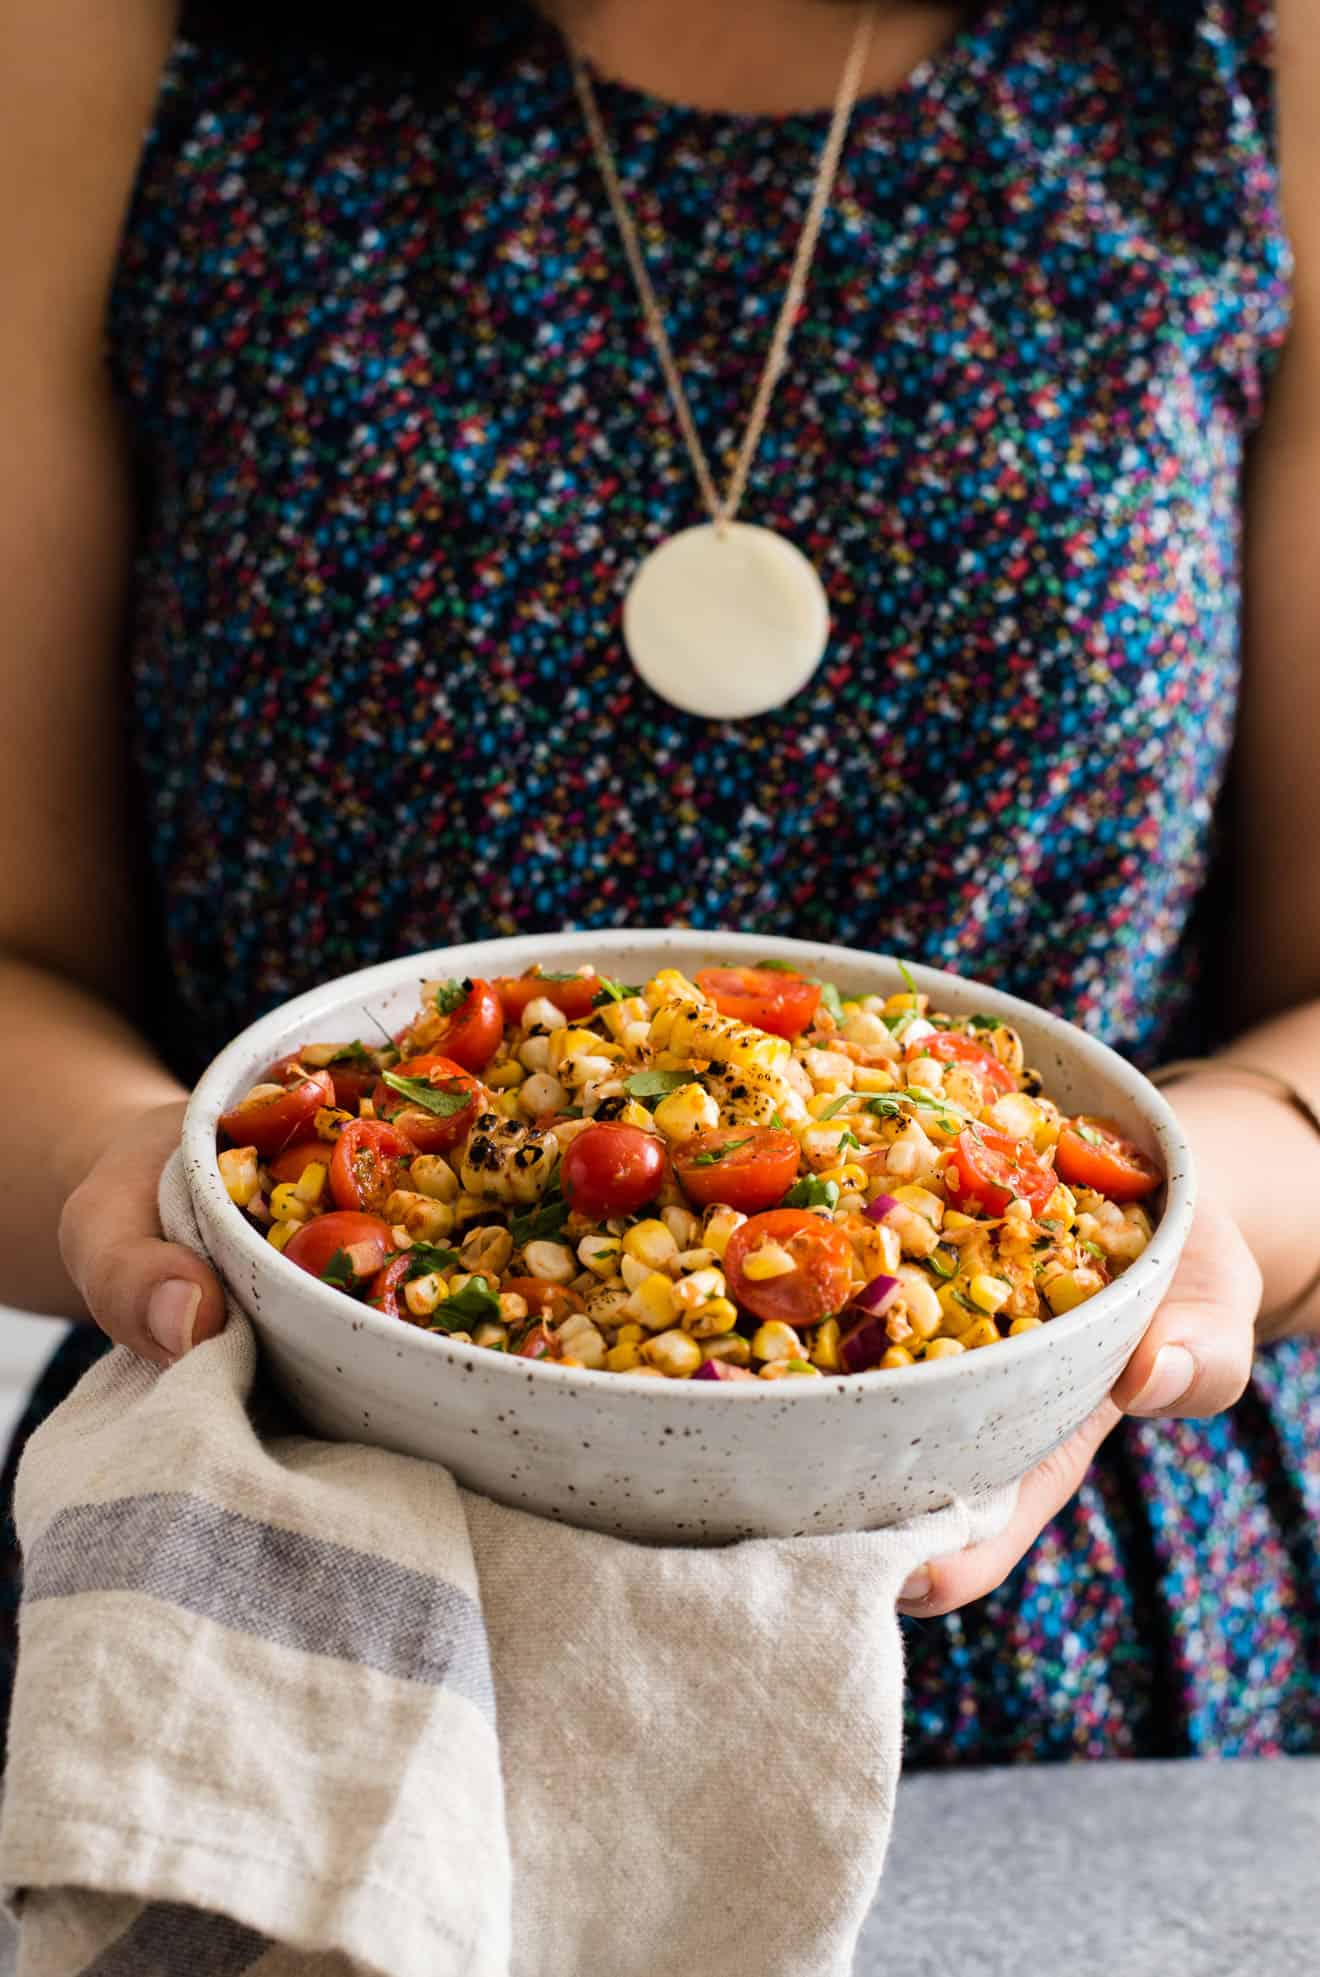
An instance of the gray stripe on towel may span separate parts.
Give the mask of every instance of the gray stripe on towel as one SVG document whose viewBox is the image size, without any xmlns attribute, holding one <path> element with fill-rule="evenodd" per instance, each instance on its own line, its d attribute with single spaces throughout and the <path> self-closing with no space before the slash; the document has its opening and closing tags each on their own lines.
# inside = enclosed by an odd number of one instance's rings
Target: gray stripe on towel
<svg viewBox="0 0 1320 1977">
<path fill-rule="evenodd" d="M 230 1628 L 298 1650 L 371 1667 L 396 1678 L 452 1689 L 494 1722 L 495 1708 L 487 1640 L 481 1610 L 468 1595 L 448 1582 L 323 1538 L 309 1537 L 234 1513 L 188 1493 L 156 1493 L 65 1509 L 44 1531 L 25 1562 L 23 1597 L 28 1601 L 108 1591 L 136 1593 L 171 1603 Z"/>
<path fill-rule="evenodd" d="M 121 1935 L 85 1967 L 86 1977 L 186 1977 L 236 1977 L 252 1968 L 273 1945 L 270 1939 L 230 1918 L 172 1903 L 150 1904 Z"/>
</svg>

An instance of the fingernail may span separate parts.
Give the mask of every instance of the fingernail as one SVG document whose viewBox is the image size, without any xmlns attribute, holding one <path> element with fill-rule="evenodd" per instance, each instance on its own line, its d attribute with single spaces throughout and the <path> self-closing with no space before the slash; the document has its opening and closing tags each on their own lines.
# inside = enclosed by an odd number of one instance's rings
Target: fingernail
<svg viewBox="0 0 1320 1977">
<path fill-rule="evenodd" d="M 147 1328 L 155 1342 L 174 1358 L 182 1357 L 192 1346 L 194 1329 L 202 1295 L 201 1286 L 182 1280 L 167 1280 L 156 1287 L 150 1298 L 146 1315 Z"/>
<path fill-rule="evenodd" d="M 912 1573 L 904 1583 L 899 1594 L 899 1604 L 918 1604 L 929 1595 L 933 1584 L 931 1572 L 923 1567 Z"/>
<path fill-rule="evenodd" d="M 1151 1415 L 1160 1413 L 1175 1405 L 1188 1391 L 1196 1377 L 1197 1365 L 1192 1353 L 1186 1347 L 1170 1344 L 1160 1349 L 1146 1384 L 1127 1406 L 1128 1414 Z"/>
</svg>

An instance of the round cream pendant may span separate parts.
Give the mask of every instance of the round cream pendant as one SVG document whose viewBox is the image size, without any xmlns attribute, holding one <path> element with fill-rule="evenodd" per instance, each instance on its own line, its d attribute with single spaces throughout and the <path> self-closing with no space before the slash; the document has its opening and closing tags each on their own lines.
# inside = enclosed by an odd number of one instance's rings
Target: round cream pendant
<svg viewBox="0 0 1320 1977">
<path fill-rule="evenodd" d="M 733 522 L 721 530 L 710 524 L 695 526 L 667 540 L 643 561 L 624 600 L 624 639 L 636 671 L 658 695 L 683 711 L 713 719 L 739 721 L 785 705 L 812 677 L 824 657 L 830 634 L 826 591 L 814 567 L 794 545 L 768 528 Z"/>
</svg>

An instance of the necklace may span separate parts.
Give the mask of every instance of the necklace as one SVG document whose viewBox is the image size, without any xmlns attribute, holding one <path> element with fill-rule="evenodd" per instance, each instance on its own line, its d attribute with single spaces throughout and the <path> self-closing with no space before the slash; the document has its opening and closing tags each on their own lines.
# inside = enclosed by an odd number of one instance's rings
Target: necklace
<svg viewBox="0 0 1320 1977">
<path fill-rule="evenodd" d="M 715 719 L 745 719 L 784 705 L 813 677 L 825 654 L 830 630 L 828 602 L 820 575 L 799 549 L 776 531 L 737 520 L 801 307 L 869 53 L 876 15 L 869 6 L 858 21 L 774 333 L 725 496 L 721 498 L 702 444 L 620 178 L 590 74 L 582 57 L 570 47 L 574 80 L 597 162 L 656 355 L 710 520 L 674 535 L 645 557 L 629 586 L 623 609 L 623 635 L 633 666 L 653 691 L 683 711 Z"/>
</svg>

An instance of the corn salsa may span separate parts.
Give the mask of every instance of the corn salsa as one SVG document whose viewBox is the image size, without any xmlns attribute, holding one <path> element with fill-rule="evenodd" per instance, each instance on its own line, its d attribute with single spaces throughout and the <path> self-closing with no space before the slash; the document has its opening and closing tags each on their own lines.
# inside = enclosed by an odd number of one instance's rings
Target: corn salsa
<svg viewBox="0 0 1320 1977">
<path fill-rule="evenodd" d="M 908 1367 L 1001 1344 L 1079 1306 L 1131 1265 L 1150 1241 L 1162 1174 L 1147 1153 L 1107 1120 L 1064 1116 L 1025 1061 L 1019 1034 L 991 1015 L 946 1015 L 917 990 L 850 997 L 777 961 L 622 984 L 592 970 L 422 984 L 419 1010 L 392 1041 L 309 1042 L 283 1058 L 220 1122 L 219 1168 L 230 1199 L 289 1261 L 389 1317 L 485 1349 L 596 1371 L 707 1381 L 788 1380 Z"/>
</svg>

